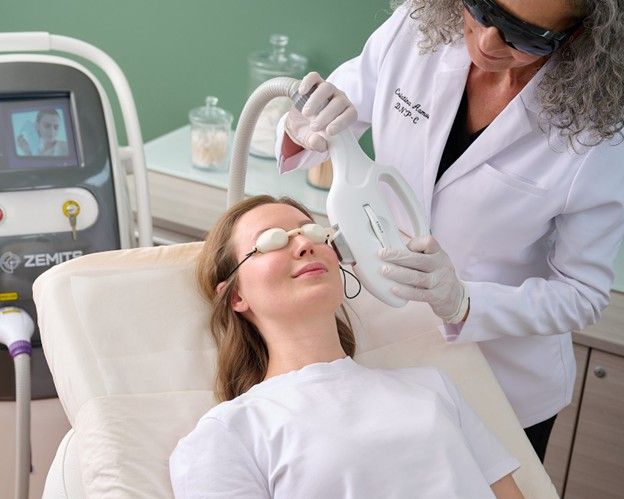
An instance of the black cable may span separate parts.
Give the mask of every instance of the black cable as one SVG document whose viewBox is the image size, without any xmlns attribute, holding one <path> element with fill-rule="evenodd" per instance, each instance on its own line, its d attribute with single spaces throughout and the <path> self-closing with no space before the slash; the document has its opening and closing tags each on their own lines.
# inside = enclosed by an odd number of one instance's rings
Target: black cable
<svg viewBox="0 0 624 499">
<path fill-rule="evenodd" d="M 351 272 L 339 265 L 340 270 L 343 272 L 343 276 L 344 294 L 346 298 L 351 299 L 355 298 L 356 297 L 360 294 L 362 287 L 361 283 L 357 277 Z M 354 295 L 350 296 L 348 295 L 347 290 L 347 282 L 346 274 L 348 274 L 353 277 L 356 281 L 358 285 L 358 290 Z"/>
</svg>

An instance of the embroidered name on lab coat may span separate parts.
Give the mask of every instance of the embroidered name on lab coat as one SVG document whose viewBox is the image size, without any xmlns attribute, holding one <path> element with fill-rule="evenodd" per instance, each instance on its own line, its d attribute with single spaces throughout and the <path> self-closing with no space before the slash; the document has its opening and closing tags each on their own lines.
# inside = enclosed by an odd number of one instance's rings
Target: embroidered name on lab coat
<svg viewBox="0 0 624 499">
<path fill-rule="evenodd" d="M 421 118 L 429 119 L 430 115 L 422 109 L 420 103 L 413 103 L 407 96 L 402 93 L 400 88 L 396 88 L 394 92 L 395 97 L 394 104 L 394 109 L 400 113 L 405 118 L 411 121 L 413 125 L 417 125 Z"/>
</svg>

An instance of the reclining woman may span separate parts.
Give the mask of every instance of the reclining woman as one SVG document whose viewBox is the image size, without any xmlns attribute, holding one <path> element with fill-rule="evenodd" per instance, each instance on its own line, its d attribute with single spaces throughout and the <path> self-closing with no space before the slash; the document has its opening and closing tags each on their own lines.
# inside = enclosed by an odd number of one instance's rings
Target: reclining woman
<svg viewBox="0 0 624 499">
<path fill-rule="evenodd" d="M 511 475 L 518 465 L 465 402 L 446 376 L 432 367 L 388 370 L 366 368 L 354 362 L 355 339 L 348 320 L 339 319 L 343 288 L 337 255 L 327 242 L 330 232 L 315 224 L 307 209 L 291 199 L 256 196 L 241 202 L 226 212 L 208 236 L 197 267 L 200 286 L 212 307 L 211 328 L 218 350 L 215 396 L 221 402 L 202 417 L 193 431 L 179 442 L 170 459 L 170 475 L 176 498 L 185 498 L 337 498 L 523 498 Z"/>
</svg>

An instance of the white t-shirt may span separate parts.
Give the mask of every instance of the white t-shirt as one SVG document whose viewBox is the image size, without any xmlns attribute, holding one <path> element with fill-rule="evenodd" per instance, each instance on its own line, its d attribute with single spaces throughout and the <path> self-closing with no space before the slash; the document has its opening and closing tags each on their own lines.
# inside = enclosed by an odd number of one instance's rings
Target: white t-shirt
<svg viewBox="0 0 624 499">
<path fill-rule="evenodd" d="M 438 499 L 494 497 L 489 485 L 518 468 L 519 464 L 500 444 L 461 397 L 454 386 L 442 373 L 431 367 L 390 370 L 369 369 L 347 357 L 328 363 L 318 363 L 266 380 L 235 399 L 219 404 L 202 417 L 195 429 L 179 442 L 170 459 L 170 475 L 176 498 L 377 499 L 434 498 Z"/>
</svg>

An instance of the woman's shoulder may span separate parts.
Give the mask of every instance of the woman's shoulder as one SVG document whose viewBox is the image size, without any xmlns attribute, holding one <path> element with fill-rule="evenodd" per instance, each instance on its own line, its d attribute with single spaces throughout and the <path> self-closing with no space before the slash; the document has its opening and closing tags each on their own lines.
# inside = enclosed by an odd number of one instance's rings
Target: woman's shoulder
<svg viewBox="0 0 624 499">
<path fill-rule="evenodd" d="M 212 424 L 217 422 L 228 428 L 235 417 L 251 405 L 253 399 L 246 393 L 244 393 L 233 399 L 221 402 L 209 409 L 200 419 L 200 423 L 205 422 L 208 424 Z"/>
<path fill-rule="evenodd" d="M 183 449 L 189 450 L 197 447 L 210 446 L 221 446 L 233 440 L 241 440 L 240 428 L 245 428 L 246 424 L 241 424 L 241 418 L 245 418 L 246 411 L 238 399 L 222 402 L 209 409 L 197 422 L 194 428 L 183 438 L 178 442 L 179 452 Z"/>
<path fill-rule="evenodd" d="M 68 154 L 68 145 L 67 141 L 59 140 L 55 142 L 54 153 L 55 155 L 64 156 Z"/>
</svg>

